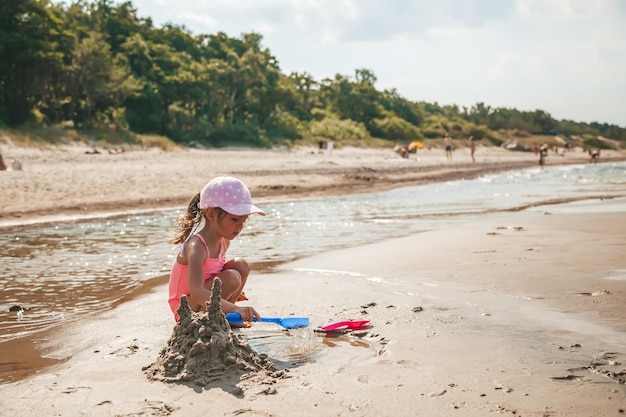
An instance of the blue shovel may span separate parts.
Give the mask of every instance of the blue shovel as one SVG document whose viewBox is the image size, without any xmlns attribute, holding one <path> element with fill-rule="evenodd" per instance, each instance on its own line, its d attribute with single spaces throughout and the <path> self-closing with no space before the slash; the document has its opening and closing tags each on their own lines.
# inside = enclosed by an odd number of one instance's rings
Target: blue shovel
<svg viewBox="0 0 626 417">
<path fill-rule="evenodd" d="M 286 329 L 290 329 L 304 327 L 309 327 L 309 318 L 288 317 L 286 318 L 270 318 L 262 317 L 261 320 L 263 322 L 269 322 L 278 324 Z M 237 324 L 243 322 L 241 315 L 237 313 L 227 313 L 226 318 L 229 323 Z M 255 317 L 254 321 L 257 321 Z"/>
</svg>

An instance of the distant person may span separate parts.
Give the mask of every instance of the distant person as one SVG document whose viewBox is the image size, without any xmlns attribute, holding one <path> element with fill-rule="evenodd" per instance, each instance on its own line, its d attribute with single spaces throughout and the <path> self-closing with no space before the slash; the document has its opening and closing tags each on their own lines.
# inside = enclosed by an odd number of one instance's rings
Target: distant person
<svg viewBox="0 0 626 417">
<path fill-rule="evenodd" d="M 333 154 L 332 153 L 334 148 L 334 142 L 331 140 L 330 139 L 327 143 L 327 153 L 329 156 Z"/>
<path fill-rule="evenodd" d="M 474 161 L 475 163 L 475 156 L 474 158 L 475 148 L 475 143 L 473 139 L 473 136 L 470 136 L 469 139 L 469 143 L 470 155 L 473 163 Z"/>
<path fill-rule="evenodd" d="M 0 153 L 0 170 L 5 171 L 3 170 L 7 170 L 7 167 L 4 162 L 2 155 Z"/>
<path fill-rule="evenodd" d="M 20 161 L 14 158 L 11 158 L 11 169 L 14 171 L 21 171 L 22 169 L 22 165 Z"/>
<path fill-rule="evenodd" d="M 125 152 L 123 148 L 119 147 L 114 149 L 109 149 L 108 152 L 110 154 L 120 154 Z"/>
<path fill-rule="evenodd" d="M 600 154 L 600 150 L 598 149 L 592 151 L 590 148 L 589 152 L 590 158 L 590 163 L 595 163 L 599 162 Z"/>
<path fill-rule="evenodd" d="M 318 154 L 320 154 L 324 153 L 324 148 L 325 150 L 326 145 L 325 141 L 321 140 L 318 143 Z"/>
<path fill-rule="evenodd" d="M 243 292 L 250 270 L 248 263 L 244 258 L 236 258 L 226 261 L 226 253 L 232 240 L 240 234 L 249 215 L 256 213 L 262 215 L 266 214 L 253 204 L 249 190 L 243 182 L 230 176 L 221 176 L 213 179 L 198 193 L 191 199 L 185 213 L 179 220 L 172 243 L 181 245 L 170 272 L 168 302 L 176 320 L 179 319 L 177 312 L 182 294 L 186 295 L 191 309 L 196 312 L 205 310 L 206 303 L 210 300 L 213 281 L 217 276 L 222 281 L 221 308 L 224 313 L 239 313 L 246 327 L 253 319 L 262 320 L 253 307 L 244 307 L 234 304 L 238 301 L 246 299 Z"/>
<path fill-rule="evenodd" d="M 394 148 L 394 152 L 402 158 L 405 159 L 409 158 L 409 152 L 407 148 L 408 147 L 397 145 Z"/>
<path fill-rule="evenodd" d="M 541 168 L 542 169 L 543 169 L 545 164 L 545 160 L 547 156 L 548 152 L 548 146 L 544 144 L 544 145 L 541 146 L 539 150 L 539 164 Z"/>
<path fill-rule="evenodd" d="M 445 153 L 447 159 L 451 159 L 452 157 L 452 138 L 448 135 L 446 135 L 444 139 Z"/>
</svg>

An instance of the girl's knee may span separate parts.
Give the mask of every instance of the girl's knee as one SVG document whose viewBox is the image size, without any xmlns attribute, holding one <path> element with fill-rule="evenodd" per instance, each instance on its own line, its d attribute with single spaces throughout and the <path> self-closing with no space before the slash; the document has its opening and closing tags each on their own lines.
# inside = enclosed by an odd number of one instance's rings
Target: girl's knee
<svg viewBox="0 0 626 417">
<path fill-rule="evenodd" d="M 245 282 L 245 280 L 237 270 L 233 269 L 229 269 L 221 272 L 219 276 L 222 281 L 222 298 L 232 302 L 235 302 L 240 293 Z"/>
<path fill-rule="evenodd" d="M 232 263 L 230 267 L 230 268 L 234 269 L 238 271 L 243 278 L 247 277 L 250 271 L 250 267 L 247 261 L 243 258 L 236 258 L 231 261 Z"/>
<path fill-rule="evenodd" d="M 242 280 L 242 275 L 238 270 L 234 269 L 228 269 L 221 272 L 219 276 L 222 281 L 222 286 L 229 289 L 234 288 L 240 288 Z"/>
</svg>

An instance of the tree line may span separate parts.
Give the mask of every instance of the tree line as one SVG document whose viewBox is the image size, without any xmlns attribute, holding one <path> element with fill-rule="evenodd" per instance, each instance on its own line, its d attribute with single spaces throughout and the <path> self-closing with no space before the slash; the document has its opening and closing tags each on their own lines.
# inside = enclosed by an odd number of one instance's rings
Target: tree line
<svg viewBox="0 0 626 417">
<path fill-rule="evenodd" d="M 0 5 L 0 127 L 18 127 L 30 124 L 72 126 L 77 129 L 118 129 L 134 133 L 163 135 L 181 144 L 195 142 L 210 146 L 241 144 L 262 146 L 306 140 L 329 139 L 352 142 L 374 138 L 402 142 L 443 136 L 485 138 L 497 144 L 503 131 L 525 134 L 558 134 L 567 137 L 604 137 L 626 142 L 626 129 L 615 125 L 556 120 L 540 109 L 532 112 L 506 108 L 494 108 L 479 102 L 470 108 L 407 100 L 394 89 L 380 91 L 375 86 L 377 79 L 371 69 L 356 69 L 353 75 L 338 75 L 317 81 L 308 73 L 283 74 L 277 58 L 263 44 L 260 34 L 250 33 L 234 38 L 223 33 L 194 35 L 183 26 L 171 25 L 156 28 L 151 19 L 139 17 L 131 1 L 116 4 L 110 0 L 78 1 L 68 4 L 53 3 L 48 0 L 1 0 Z"/>
</svg>

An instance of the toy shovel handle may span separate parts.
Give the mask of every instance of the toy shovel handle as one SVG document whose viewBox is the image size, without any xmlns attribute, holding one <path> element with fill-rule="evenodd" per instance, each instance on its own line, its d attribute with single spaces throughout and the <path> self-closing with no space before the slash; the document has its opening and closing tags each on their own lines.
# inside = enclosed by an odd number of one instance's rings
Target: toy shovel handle
<svg viewBox="0 0 626 417">
<path fill-rule="evenodd" d="M 243 319 L 241 318 L 241 314 L 237 313 L 226 313 L 226 321 L 237 324 L 238 323 L 243 323 Z M 269 323 L 274 323 L 279 324 L 282 320 L 281 318 L 277 317 L 261 317 L 261 321 L 263 321 Z M 255 316 L 254 321 L 258 321 Z"/>
<path fill-rule="evenodd" d="M 229 323 L 235 323 L 235 324 L 244 322 L 240 314 L 238 313 L 226 313 L 226 318 Z M 262 317 L 261 320 L 263 322 L 270 322 L 274 323 L 281 324 L 281 319 L 279 318 L 268 318 Z M 257 322 L 258 321 L 255 317 L 252 321 Z"/>
<path fill-rule="evenodd" d="M 263 322 L 269 322 L 278 324 L 287 329 L 290 329 L 309 326 L 309 319 L 307 318 L 290 317 L 281 319 L 282 318 L 266 317 L 262 317 L 261 320 Z M 229 323 L 233 323 L 235 324 L 243 322 L 241 315 L 237 313 L 227 313 L 226 318 Z M 253 320 L 256 322 L 256 318 Z"/>
</svg>

